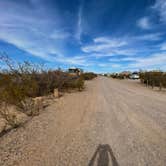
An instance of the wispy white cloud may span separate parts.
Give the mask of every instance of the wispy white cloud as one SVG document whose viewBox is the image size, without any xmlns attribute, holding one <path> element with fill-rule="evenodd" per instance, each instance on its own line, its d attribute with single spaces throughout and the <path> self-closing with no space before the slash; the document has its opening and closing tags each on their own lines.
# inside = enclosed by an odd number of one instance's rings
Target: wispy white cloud
<svg viewBox="0 0 166 166">
<path fill-rule="evenodd" d="M 143 29 L 147 30 L 152 28 L 152 26 L 148 17 L 144 17 L 140 19 L 137 21 L 137 26 L 141 28 L 142 29 Z"/>
<path fill-rule="evenodd" d="M 76 38 L 80 43 L 81 41 L 81 37 L 83 29 L 82 20 L 83 4 L 81 4 L 78 11 L 78 18 L 77 23 L 76 27 L 77 25 L 76 30 Z"/>
<path fill-rule="evenodd" d="M 83 56 L 79 56 L 69 57 L 59 56 L 55 58 L 56 60 L 56 61 L 64 63 L 64 62 L 71 65 L 74 65 L 79 66 L 77 65 L 81 66 L 86 67 L 94 65 L 94 62 L 90 60 L 85 56 L 81 55 Z"/>
<path fill-rule="evenodd" d="M 120 64 L 116 64 L 115 62 L 115 64 L 111 63 L 99 63 L 98 66 L 104 68 L 118 68 L 122 66 Z"/>
<path fill-rule="evenodd" d="M 162 33 L 152 33 L 150 34 L 144 34 L 140 36 L 136 36 L 135 39 L 149 41 L 157 41 L 162 39 Z"/>
<path fill-rule="evenodd" d="M 99 63 L 98 66 L 101 67 L 106 67 L 111 66 L 109 64 L 105 63 Z"/>
<path fill-rule="evenodd" d="M 123 70 L 137 70 L 141 69 L 148 70 L 161 69 L 166 70 L 165 61 L 166 63 L 166 52 L 162 52 L 164 53 L 158 53 L 150 55 L 145 57 L 146 56 L 142 57 L 127 57 L 116 59 L 117 58 L 111 59 L 109 59 L 109 62 L 113 65 L 117 66 L 118 69 Z M 122 64 L 124 63 L 122 62 L 125 62 L 128 61 L 127 66 Z"/>
<path fill-rule="evenodd" d="M 155 5 L 151 7 L 158 12 L 160 17 L 160 20 L 165 23 L 166 23 L 166 1 L 164 0 L 156 0 L 155 4 L 153 4 Z"/>
<path fill-rule="evenodd" d="M 99 37 L 94 39 L 94 43 L 101 44 L 108 44 L 108 46 L 113 47 L 119 47 L 127 45 L 127 42 L 121 39 L 116 38 L 118 39 L 111 39 L 107 37 Z"/>
<path fill-rule="evenodd" d="M 82 51 L 87 53 L 91 53 L 106 54 L 107 56 L 109 55 L 116 54 L 115 51 L 116 49 L 116 52 L 120 52 L 120 48 L 128 44 L 127 43 L 126 41 L 123 41 L 119 39 L 111 39 L 104 37 L 98 37 L 100 38 L 95 38 L 93 41 L 95 42 L 89 45 L 83 46 L 82 47 Z"/>
<path fill-rule="evenodd" d="M 82 47 L 82 51 L 88 54 L 93 57 L 97 58 L 108 57 L 112 57 L 120 55 L 130 58 L 130 60 L 124 59 L 124 61 L 131 61 L 132 56 L 136 57 L 137 56 L 145 55 L 146 53 L 147 57 L 152 52 L 158 51 L 156 50 L 160 47 L 156 46 L 158 45 L 151 47 L 147 45 L 146 46 L 146 48 L 143 43 L 146 42 L 146 44 L 150 42 L 157 42 L 163 39 L 163 33 L 155 32 L 157 33 L 145 33 L 139 36 L 131 36 L 119 38 L 103 37 L 98 37 L 93 39 L 93 43 L 83 46 Z M 118 60 L 122 60 L 122 57 L 121 59 Z"/>
<path fill-rule="evenodd" d="M 107 43 L 109 47 L 120 47 L 128 44 L 127 43 L 127 42 L 122 40 L 122 41 L 119 39 L 111 39 L 107 37 L 96 37 L 98 38 L 94 38 L 94 43 L 100 44 L 104 44 L 107 45 Z"/>
<path fill-rule="evenodd" d="M 128 38 L 130 39 L 118 38 L 117 39 L 113 38 L 112 39 L 109 37 L 98 37 L 93 40 L 93 43 L 88 45 L 82 46 L 82 51 L 89 54 L 89 56 L 91 56 L 97 58 L 111 57 L 119 55 L 127 56 L 131 56 L 136 55 L 139 51 L 133 48 L 131 45 L 133 39 L 136 40 L 132 37 Z"/>
<path fill-rule="evenodd" d="M 122 66 L 119 64 L 112 64 L 111 67 L 114 68 L 120 68 Z"/>
<path fill-rule="evenodd" d="M 86 64 L 84 59 L 73 57 L 68 57 L 63 54 L 63 44 L 66 38 L 70 37 L 71 34 L 67 31 L 63 30 L 64 28 L 59 26 L 61 26 L 59 13 L 52 15 L 49 10 L 41 1 L 37 0 L 31 0 L 32 5 L 37 5 L 33 7 L 28 8 L 28 5 L 22 4 L 23 3 L 18 4 L 13 1 L 6 0 L 5 2 L 4 0 L 0 2 L 1 9 L 0 7 L 0 16 L 1 14 L 0 23 L 0 40 L 4 41 L 13 45 L 18 48 L 27 52 L 32 55 L 42 58 L 45 60 L 50 61 L 75 64 L 82 65 Z M 6 12 L 5 8 L 8 8 L 8 12 Z"/>
<path fill-rule="evenodd" d="M 43 0 L 32 0 L 25 2 L 16 3 L 16 1 L 6 0 L 0 0 L 0 40 L 11 44 L 18 48 L 27 52 L 32 55 L 39 57 L 51 62 L 59 62 L 65 64 L 78 65 L 87 67 L 90 66 L 96 66 L 108 68 L 122 68 L 123 65 L 130 64 L 126 67 L 141 67 L 147 66 L 163 65 L 165 59 L 163 54 L 151 54 L 150 50 L 153 47 L 156 52 L 156 47 L 147 43 L 153 40 L 152 45 L 155 41 L 158 42 L 163 38 L 162 33 L 150 33 L 146 34 L 144 33 L 139 36 L 130 36 L 120 37 L 100 36 L 93 39 L 92 43 L 88 44 L 84 44 L 81 40 L 83 34 L 90 22 L 86 22 L 86 11 L 83 11 L 83 3 L 80 3 L 77 13 L 69 13 L 69 11 L 63 12 L 56 8 L 56 2 L 53 10 L 43 3 L 47 2 Z M 161 0 L 157 0 L 153 8 L 158 11 L 163 22 L 166 17 L 164 8 L 165 1 Z M 137 25 L 142 29 L 152 29 L 152 23 L 149 17 L 144 17 L 137 21 Z M 158 49 L 162 52 L 166 51 L 166 43 L 157 45 Z M 77 46 L 75 48 L 68 51 L 65 47 L 69 43 Z M 75 55 L 70 55 L 77 50 Z M 93 34 L 97 36 L 98 35 L 95 31 Z M 69 26 L 69 21 L 73 27 Z M 80 56 L 76 56 L 78 52 Z M 161 5 L 161 1 L 164 5 Z M 147 45 L 143 45 L 145 42 Z M 91 33 L 88 37 L 90 37 Z M 151 48 L 147 47 L 151 46 Z"/>
<path fill-rule="evenodd" d="M 100 63 L 97 65 L 101 68 L 109 68 L 107 69 L 113 68 L 118 69 L 116 68 L 121 68 L 121 64 L 113 63 Z"/>
<path fill-rule="evenodd" d="M 150 68 L 161 67 L 159 66 L 165 65 L 166 59 L 166 52 L 162 53 L 160 53 L 151 55 L 147 57 L 141 58 L 136 58 L 134 63 L 132 63 L 127 67 L 132 68 L 141 68 L 145 69 Z"/>
<path fill-rule="evenodd" d="M 123 57 L 121 58 L 110 58 L 109 61 L 112 62 L 134 62 L 138 60 L 139 59 L 141 58 L 135 57 Z"/>
<path fill-rule="evenodd" d="M 128 69 L 151 68 L 161 66 L 163 66 L 166 60 L 166 53 L 160 53 L 152 54 L 153 50 L 155 52 L 159 51 L 159 47 L 158 46 L 153 49 L 146 47 L 145 48 L 141 47 L 143 49 L 139 49 L 139 47 L 133 47 L 133 43 L 135 45 L 145 41 L 149 42 L 150 41 L 158 41 L 162 39 L 162 33 L 147 33 L 149 34 L 144 34 L 141 36 L 131 36 L 127 38 L 119 38 L 115 39 L 115 38 L 111 39 L 110 37 L 99 37 L 94 39 L 92 44 L 87 45 L 82 47 L 82 50 L 90 56 L 92 56 L 96 58 L 101 58 L 106 57 L 107 61 L 101 63 L 100 62 L 98 66 L 104 68 L 110 68 L 110 67 L 114 68 L 118 68 L 124 70 Z M 166 49 L 166 45 L 165 43 L 161 46 L 161 50 L 165 50 Z M 123 65 L 127 63 L 127 66 Z"/>
<path fill-rule="evenodd" d="M 67 32 L 60 30 L 55 30 L 50 36 L 50 38 L 57 40 L 59 39 L 60 40 L 66 39 L 72 36 L 71 35 L 69 32 Z"/>
<path fill-rule="evenodd" d="M 6 29 L 1 29 L 0 34 L 0 39 L 6 42 L 14 45 L 18 48 L 27 52 L 35 56 L 37 56 L 47 60 L 50 60 L 51 62 L 51 54 L 59 54 L 58 49 L 56 49 L 55 45 L 48 39 L 43 37 L 40 33 L 37 33 L 30 30 L 13 28 L 4 28 Z"/>
</svg>

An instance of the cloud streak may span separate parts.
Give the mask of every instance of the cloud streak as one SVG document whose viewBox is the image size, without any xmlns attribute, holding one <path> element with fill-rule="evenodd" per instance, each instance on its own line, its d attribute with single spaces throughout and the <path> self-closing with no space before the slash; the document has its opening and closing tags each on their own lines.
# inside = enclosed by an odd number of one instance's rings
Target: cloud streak
<svg viewBox="0 0 166 166">
<path fill-rule="evenodd" d="M 151 8 L 156 12 L 150 13 L 146 12 L 145 16 L 139 13 L 143 10 L 138 10 L 138 15 L 134 16 L 133 11 L 128 8 L 129 12 L 126 11 L 127 19 L 120 11 L 124 11 L 124 3 L 120 4 L 116 2 L 108 1 L 86 1 L 81 0 L 76 3 L 76 1 L 72 0 L 68 3 L 64 3 L 59 0 L 53 1 L 35 0 L 23 1 L 19 0 L 15 1 L 9 0 L 0 0 L 0 41 L 11 44 L 16 50 L 20 49 L 26 52 L 30 55 L 44 59 L 46 62 L 66 66 L 70 65 L 81 66 L 89 68 L 108 68 L 108 70 L 128 67 L 148 67 L 163 65 L 166 48 L 165 31 L 164 25 L 166 22 L 166 2 L 163 0 L 156 0 L 155 5 L 144 8 L 144 10 Z M 153 18 L 158 19 L 157 14 L 161 20 L 154 20 Z M 3 45 L 0 45 L 1 51 L 3 51 Z M 122 20 L 118 21 L 119 14 Z M 116 9 L 110 7 L 112 6 L 117 6 Z M 158 25 L 154 24 L 158 21 Z M 128 4 L 129 7 L 132 4 Z M 99 11 L 95 9 L 101 9 Z M 157 17 L 153 17 L 154 14 Z"/>
<path fill-rule="evenodd" d="M 165 23 L 166 23 L 166 1 L 164 0 L 156 0 L 156 2 L 154 6 L 152 6 L 152 9 L 156 10 L 159 14 L 160 18 L 160 20 Z"/>
<path fill-rule="evenodd" d="M 104 37 L 100 37 L 93 39 L 93 43 L 89 45 L 88 45 L 82 47 L 82 51 L 86 53 L 95 53 L 108 55 L 108 54 L 110 55 L 115 54 L 119 52 L 120 53 L 122 52 L 121 48 L 127 45 L 127 42 L 125 41 L 123 41 L 119 39 L 112 39 Z"/>
<path fill-rule="evenodd" d="M 137 26 L 141 28 L 141 29 L 148 30 L 152 28 L 150 21 L 148 17 L 144 17 L 140 19 L 137 21 Z"/>
<path fill-rule="evenodd" d="M 78 11 L 78 18 L 77 23 L 76 34 L 76 38 L 80 43 L 81 41 L 81 37 L 83 29 L 82 28 L 83 24 L 82 26 L 82 15 L 83 9 L 83 5 L 81 4 Z"/>
<path fill-rule="evenodd" d="M 131 68 L 138 68 L 136 69 L 140 68 L 144 69 L 151 68 L 160 68 L 160 66 L 165 65 L 166 59 L 166 52 L 162 53 L 159 53 L 151 55 L 148 57 L 140 58 L 136 58 L 134 63 L 132 63 L 128 66 Z"/>
<path fill-rule="evenodd" d="M 146 34 L 139 36 L 135 37 L 135 39 L 147 41 L 158 41 L 162 39 L 162 33 L 152 33 L 150 34 Z"/>
<path fill-rule="evenodd" d="M 51 62 L 55 61 L 64 63 L 68 63 L 82 65 L 84 64 L 85 60 L 83 59 L 72 57 L 69 58 L 64 56 L 63 46 L 67 39 L 71 37 L 70 32 L 66 31 L 61 25 L 59 16 L 60 14 L 53 15 L 49 14 L 50 9 L 43 4 L 39 0 L 37 1 L 31 0 L 32 4 L 30 5 L 35 5 L 39 6 L 40 3 L 40 8 L 29 8 L 26 6 L 21 4 L 19 5 L 13 2 L 6 0 L 8 1 L 0 1 L 1 9 L 9 8 L 8 12 L 3 11 L 5 10 L 0 10 L 1 19 L 0 29 L 1 27 L 0 34 L 0 40 L 4 41 L 13 45 L 20 49 L 25 51 L 30 54 Z M 79 16 L 79 29 L 78 35 L 81 35 L 81 9 L 80 7 Z M 43 14 L 47 12 L 47 15 Z"/>
</svg>

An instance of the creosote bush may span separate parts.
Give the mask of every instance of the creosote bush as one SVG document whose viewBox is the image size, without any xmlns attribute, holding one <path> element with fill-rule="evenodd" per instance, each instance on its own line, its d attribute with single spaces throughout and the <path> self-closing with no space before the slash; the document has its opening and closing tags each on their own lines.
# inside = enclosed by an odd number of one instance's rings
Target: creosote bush
<svg viewBox="0 0 166 166">
<path fill-rule="evenodd" d="M 5 56 L 1 56 L 0 59 L 7 64 L 5 65 L 8 66 L 8 70 L 2 71 L 0 73 L 0 103 L 5 103 L 8 105 L 12 105 L 16 106 L 19 110 L 25 113 L 30 116 L 38 114 L 38 112 L 34 102 L 32 99 L 33 98 L 40 96 L 44 96 L 53 93 L 56 88 L 60 91 L 65 91 L 71 89 L 75 89 L 82 90 L 84 86 L 84 78 L 81 76 L 72 76 L 66 72 L 64 72 L 60 70 L 48 70 L 44 69 L 41 65 L 35 65 L 31 63 L 27 62 L 21 63 L 14 63 L 12 60 Z"/>
<path fill-rule="evenodd" d="M 92 72 L 86 72 L 88 73 L 83 73 L 82 76 L 84 80 L 91 80 L 96 77 L 97 77 L 97 74 L 96 74 Z"/>
<path fill-rule="evenodd" d="M 122 79 L 129 78 L 125 75 L 120 73 L 121 74 L 111 74 L 110 77 L 117 79 Z"/>
<path fill-rule="evenodd" d="M 162 88 L 162 87 L 166 87 L 166 74 L 165 72 L 157 71 L 150 71 L 148 72 L 144 72 L 140 73 L 140 76 L 141 82 L 149 86 L 149 85 L 153 87 L 156 86 Z"/>
</svg>

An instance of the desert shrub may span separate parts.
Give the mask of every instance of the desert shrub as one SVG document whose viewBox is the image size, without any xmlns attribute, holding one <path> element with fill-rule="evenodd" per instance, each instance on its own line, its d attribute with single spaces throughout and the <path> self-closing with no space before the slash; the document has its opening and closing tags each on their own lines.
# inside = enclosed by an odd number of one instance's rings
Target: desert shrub
<svg viewBox="0 0 166 166">
<path fill-rule="evenodd" d="M 124 79 L 125 77 L 123 74 L 119 74 L 118 77 L 118 79 Z"/>
<path fill-rule="evenodd" d="M 115 78 L 119 77 L 118 76 L 118 74 L 111 74 L 110 77 Z"/>
<path fill-rule="evenodd" d="M 82 77 L 83 76 L 73 76 L 66 72 L 58 71 L 60 70 L 53 71 L 49 70 L 51 71 L 45 71 L 41 73 L 37 74 L 36 79 L 38 86 L 38 96 L 42 96 L 51 93 L 53 93 L 54 89 L 56 89 L 56 88 L 60 91 L 64 91 L 66 90 L 79 88 L 77 87 L 82 86 L 81 83 L 84 84 L 83 80 L 81 81 L 80 81 Z"/>
<path fill-rule="evenodd" d="M 149 85 L 153 87 L 155 86 L 166 87 L 166 73 L 159 71 L 150 71 L 148 72 L 144 72 L 140 73 L 140 78 L 142 83 Z"/>
<path fill-rule="evenodd" d="M 35 107 L 33 102 L 32 99 L 33 98 L 40 96 L 49 95 L 47 94 L 53 93 L 54 89 L 58 89 L 60 91 L 64 91 L 70 89 L 76 89 L 80 90 L 83 89 L 84 83 L 84 77 L 82 76 L 72 76 L 67 73 L 68 72 L 63 72 L 60 70 L 45 70 L 41 66 L 32 64 L 32 63 L 27 62 L 16 64 L 7 57 L 0 57 L 3 62 L 5 62 L 8 67 L 8 70 L 2 71 L 0 73 L 0 101 L 1 103 L 5 103 L 9 105 L 13 105 L 17 106 L 19 110 L 27 114 L 28 115 L 32 115 L 39 114 L 35 111 L 39 110 L 34 108 Z"/>
<path fill-rule="evenodd" d="M 162 84 L 165 88 L 166 86 L 166 73 L 163 73 L 162 80 Z"/>
<path fill-rule="evenodd" d="M 5 71 L 6 72 L 1 72 L 0 79 L 0 89 L 1 93 L 0 94 L 0 98 L 1 102 L 4 102 L 8 104 L 15 105 L 19 107 L 20 107 L 21 101 L 25 100 L 28 97 L 35 97 L 36 93 L 37 93 L 38 87 L 36 80 L 34 78 L 34 71 L 29 63 L 26 62 L 21 65 L 19 63 L 18 68 L 14 68 L 10 66 L 9 70 Z"/>
<path fill-rule="evenodd" d="M 88 73 L 83 73 L 82 76 L 84 80 L 91 80 L 96 77 L 97 77 L 97 74 L 96 74 L 92 72 L 86 72 Z"/>
<path fill-rule="evenodd" d="M 125 75 L 116 73 L 117 74 L 111 74 L 110 77 L 117 79 L 123 79 L 127 77 Z"/>
<path fill-rule="evenodd" d="M 17 78 L 16 76 L 8 74 L 3 74 L 5 75 L 1 75 L 0 82 L 1 91 L 0 96 L 1 101 L 7 102 L 7 103 L 19 106 L 19 103 L 27 97 L 34 97 L 37 90 L 37 85 L 35 81 L 30 79 L 28 79 L 28 75 L 26 79 L 25 80 L 23 75 L 23 77 L 19 77 Z"/>
<path fill-rule="evenodd" d="M 60 87 L 58 87 L 60 91 L 63 91 L 72 89 L 76 89 L 80 90 L 83 89 L 84 85 L 84 80 L 82 76 L 76 76 L 66 75 L 68 76 L 64 78 L 62 83 L 61 83 Z"/>
<path fill-rule="evenodd" d="M 77 87 L 80 92 L 84 87 L 84 80 L 83 76 L 81 76 L 77 79 L 76 84 L 76 89 Z"/>
<path fill-rule="evenodd" d="M 8 106 L 4 103 L 2 104 L 1 102 L 0 116 L 7 121 L 8 125 L 12 126 L 12 128 L 15 128 L 19 126 L 19 124 L 16 119 L 16 115 L 15 114 L 11 114 L 9 111 L 9 110 Z"/>
<path fill-rule="evenodd" d="M 19 108 L 19 112 L 20 111 L 24 113 L 29 116 L 34 116 L 39 115 L 40 109 L 38 108 L 42 107 L 42 103 L 35 102 L 35 100 L 31 98 L 27 98 L 23 100 L 20 102 Z"/>
</svg>

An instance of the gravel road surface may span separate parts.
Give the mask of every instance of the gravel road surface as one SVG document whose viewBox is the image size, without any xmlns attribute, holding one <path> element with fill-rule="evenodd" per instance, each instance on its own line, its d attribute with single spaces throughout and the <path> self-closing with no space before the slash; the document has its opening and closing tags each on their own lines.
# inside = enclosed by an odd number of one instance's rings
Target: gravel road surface
<svg viewBox="0 0 166 166">
<path fill-rule="evenodd" d="M 136 81 L 114 80 L 110 78 L 100 77 L 86 83 L 86 88 L 83 92 L 79 92 L 68 94 L 57 100 L 38 116 L 29 121 L 26 125 L 17 129 L 13 130 L 0 138 L 0 166 L 74 166 L 146 166 L 166 166 L 166 94 L 161 92 L 157 92 L 142 86 Z"/>
</svg>

